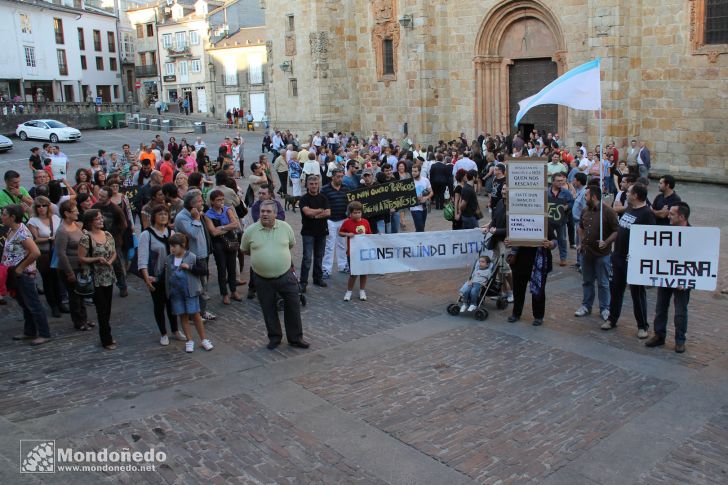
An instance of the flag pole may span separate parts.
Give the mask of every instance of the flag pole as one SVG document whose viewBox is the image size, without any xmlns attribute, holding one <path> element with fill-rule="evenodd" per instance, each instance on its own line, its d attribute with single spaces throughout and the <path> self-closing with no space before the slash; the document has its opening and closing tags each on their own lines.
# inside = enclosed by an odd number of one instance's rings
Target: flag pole
<svg viewBox="0 0 728 485">
<path fill-rule="evenodd" d="M 604 192 L 606 188 L 604 168 L 603 159 L 603 138 L 602 115 L 602 110 L 600 106 L 599 113 L 599 135 L 600 157 L 599 161 L 600 167 L 599 166 L 601 177 L 600 184 L 602 188 L 600 200 L 600 211 L 599 240 L 602 241 L 603 239 L 603 204 Z"/>
</svg>

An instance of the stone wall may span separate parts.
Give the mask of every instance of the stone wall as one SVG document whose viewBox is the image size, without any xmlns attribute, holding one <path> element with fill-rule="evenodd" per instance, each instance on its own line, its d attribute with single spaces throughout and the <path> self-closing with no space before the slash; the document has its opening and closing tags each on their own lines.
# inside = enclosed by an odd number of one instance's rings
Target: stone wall
<svg viewBox="0 0 728 485">
<path fill-rule="evenodd" d="M 51 118 L 81 130 L 98 128 L 98 113 L 95 105 L 84 103 L 49 103 L 28 104 L 23 114 L 19 114 L 16 108 L 16 114 L 12 114 L 12 103 L 0 106 L 0 113 L 9 113 L 0 115 L 0 133 L 9 136 L 15 136 L 15 131 L 18 125 L 30 120 Z M 113 103 L 101 105 L 102 112 L 121 112 L 130 113 L 132 105 L 128 103 Z M 6 112 L 3 108 L 8 108 Z"/>
<path fill-rule="evenodd" d="M 454 4 L 421 0 L 319 0 L 293 3 L 280 0 L 266 1 L 266 19 L 272 34 L 274 108 L 271 118 L 273 125 L 307 131 L 340 129 L 368 133 L 375 130 L 401 139 L 403 122 L 408 122 L 410 134 L 416 142 L 429 143 L 452 138 L 462 131 L 471 137 L 478 134 L 476 92 L 485 85 L 477 79 L 478 36 L 488 16 L 507 6 L 544 11 L 553 21 L 563 51 L 553 53 L 561 73 L 599 56 L 602 60 L 603 140 L 624 148 L 632 138 L 645 139 L 653 155 L 653 171 L 728 183 L 728 158 L 720 152 L 728 139 L 728 47 L 695 46 L 696 7 L 704 0 L 644 0 L 638 3 L 627 0 L 523 0 L 503 1 L 462 0 Z M 396 19 L 406 14 L 413 17 L 412 29 L 397 25 L 396 75 L 384 80 L 378 71 L 373 39 L 387 15 Z M 597 113 L 559 108 L 560 137 L 572 146 L 578 140 L 593 148 L 599 141 L 600 125 Z M 312 48 L 311 39 L 319 39 L 323 32 L 327 40 L 325 53 Z M 507 122 L 480 127 L 489 132 L 509 131 Z M 295 33 L 286 34 L 286 12 L 295 15 Z M 289 97 L 290 77 L 298 79 L 298 98 Z M 284 73 L 277 66 L 287 60 L 293 60 L 294 74 Z M 489 89 L 508 90 L 507 80 L 500 78 Z M 487 92 L 483 102 L 484 109 L 495 109 Z M 507 73 L 509 58 L 502 59 L 498 68 Z"/>
</svg>

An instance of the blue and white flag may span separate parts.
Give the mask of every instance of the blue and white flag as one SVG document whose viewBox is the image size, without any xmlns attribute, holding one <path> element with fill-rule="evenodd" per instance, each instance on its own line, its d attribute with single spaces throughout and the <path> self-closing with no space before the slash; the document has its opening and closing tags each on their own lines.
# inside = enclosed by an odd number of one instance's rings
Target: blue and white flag
<svg viewBox="0 0 728 485">
<path fill-rule="evenodd" d="M 536 94 L 519 102 L 520 109 L 516 117 L 514 126 L 518 126 L 519 122 L 531 108 L 541 105 L 550 104 L 564 105 L 577 110 L 601 110 L 600 69 L 600 58 L 594 60 L 577 67 L 567 72 L 549 84 Z"/>
</svg>

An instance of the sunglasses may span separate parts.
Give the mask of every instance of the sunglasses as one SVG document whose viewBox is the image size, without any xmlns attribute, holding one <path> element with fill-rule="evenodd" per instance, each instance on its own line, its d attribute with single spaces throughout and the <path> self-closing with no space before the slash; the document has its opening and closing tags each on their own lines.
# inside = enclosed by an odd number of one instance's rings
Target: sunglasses
<svg viewBox="0 0 728 485">
<path fill-rule="evenodd" d="M 47 208 L 50 206 L 47 204 L 39 204 L 35 206 L 38 208 Z"/>
</svg>

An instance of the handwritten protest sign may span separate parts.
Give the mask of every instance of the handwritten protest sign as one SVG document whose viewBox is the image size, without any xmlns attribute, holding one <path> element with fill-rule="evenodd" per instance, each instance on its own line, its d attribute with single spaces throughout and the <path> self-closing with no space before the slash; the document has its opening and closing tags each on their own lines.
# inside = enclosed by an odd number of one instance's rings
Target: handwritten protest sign
<svg viewBox="0 0 728 485">
<path fill-rule="evenodd" d="M 411 179 L 403 181 L 394 181 L 383 184 L 358 189 L 347 193 L 348 202 L 358 201 L 363 204 L 363 217 L 368 217 L 380 214 L 388 213 L 390 209 L 397 210 L 414 206 L 418 203 L 417 198 L 414 181 Z"/>
<path fill-rule="evenodd" d="M 551 223 L 555 225 L 560 226 L 567 222 L 567 216 L 569 205 L 568 203 L 561 199 L 556 198 L 549 195 L 548 200 L 548 217 Z"/>
<path fill-rule="evenodd" d="M 546 237 L 547 215 L 548 208 L 546 192 L 546 170 L 545 161 L 513 158 L 508 160 L 508 238 L 513 246 L 539 246 Z"/>
<path fill-rule="evenodd" d="M 120 188 L 120 192 L 127 197 L 130 204 L 130 208 L 132 213 L 136 213 L 137 209 L 135 205 L 135 200 L 136 200 L 139 188 L 136 184 L 132 186 L 123 186 Z"/>
<path fill-rule="evenodd" d="M 693 227 L 646 225 L 633 225 L 630 232 L 629 254 L 627 280 L 628 284 L 714 291 L 717 285 L 718 267 L 720 247 L 720 230 L 716 227 Z"/>
</svg>

